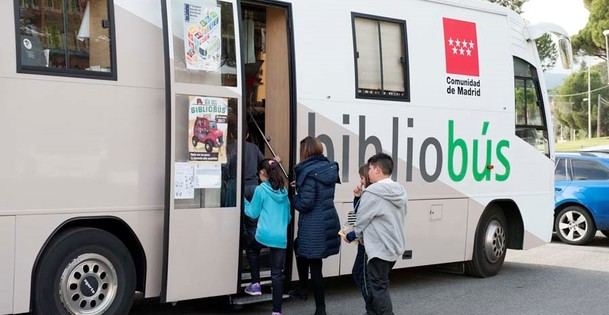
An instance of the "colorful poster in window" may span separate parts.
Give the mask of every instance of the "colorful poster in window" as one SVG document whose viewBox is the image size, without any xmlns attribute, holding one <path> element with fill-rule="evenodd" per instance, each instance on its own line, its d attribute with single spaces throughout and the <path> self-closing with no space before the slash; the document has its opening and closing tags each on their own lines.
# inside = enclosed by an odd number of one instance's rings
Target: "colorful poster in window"
<svg viewBox="0 0 609 315">
<path fill-rule="evenodd" d="M 220 164 L 226 163 L 227 159 L 226 152 L 226 138 L 228 126 L 228 100 L 224 98 L 207 97 L 197 96 L 189 96 L 189 160 L 193 161 L 212 162 Z"/>
<path fill-rule="evenodd" d="M 188 69 L 210 71 L 219 71 L 221 64 L 221 11 L 220 7 L 212 6 L 205 6 L 187 2 L 184 5 L 184 35 L 185 55 L 186 65 Z"/>
</svg>

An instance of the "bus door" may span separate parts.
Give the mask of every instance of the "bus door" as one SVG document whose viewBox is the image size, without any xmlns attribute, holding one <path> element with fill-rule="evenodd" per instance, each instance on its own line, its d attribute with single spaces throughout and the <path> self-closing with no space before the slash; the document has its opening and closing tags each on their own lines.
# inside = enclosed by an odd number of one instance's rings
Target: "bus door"
<svg viewBox="0 0 609 315">
<path fill-rule="evenodd" d="M 280 158 L 280 165 L 286 178 L 286 182 L 294 161 L 295 143 L 293 128 L 294 124 L 295 105 L 294 72 L 291 31 L 291 6 L 285 2 L 271 1 L 240 1 L 240 11 L 242 16 L 241 35 L 241 45 L 243 53 L 245 124 L 243 138 L 245 143 L 244 156 L 249 160 L 259 154 L 252 151 L 257 149 L 264 158 Z M 272 299 L 271 290 L 271 280 L 270 249 L 260 247 L 252 240 L 254 223 L 242 214 L 243 232 L 240 249 L 239 283 L 240 295 L 231 296 L 231 302 L 236 305 L 254 303 Z M 251 198 L 251 179 L 256 171 L 256 163 L 246 159 L 244 163 L 244 198 Z M 292 257 L 291 241 L 288 244 L 285 273 L 289 276 Z M 262 285 L 254 291 L 248 290 L 252 294 L 262 294 L 250 296 L 243 293 L 247 287 L 255 283 Z M 288 240 L 292 240 L 292 226 L 288 232 Z"/>
<path fill-rule="evenodd" d="M 239 39 L 238 14 L 236 0 L 162 0 L 164 27 L 166 86 L 166 170 L 162 302 L 168 302 L 236 293 L 238 284 L 241 168 L 242 128 L 242 84 Z"/>
</svg>

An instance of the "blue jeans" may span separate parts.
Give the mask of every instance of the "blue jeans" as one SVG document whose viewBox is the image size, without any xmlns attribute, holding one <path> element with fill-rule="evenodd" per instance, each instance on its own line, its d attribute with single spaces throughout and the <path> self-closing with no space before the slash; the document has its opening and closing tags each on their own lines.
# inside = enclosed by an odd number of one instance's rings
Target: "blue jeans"
<svg viewBox="0 0 609 315">
<path fill-rule="evenodd" d="M 272 293 L 273 295 L 272 300 L 273 307 L 272 312 L 281 312 L 283 299 L 284 283 L 284 270 L 286 254 L 286 249 L 278 248 L 272 248 L 271 246 L 270 251 L 271 274 L 272 286 Z"/>
</svg>

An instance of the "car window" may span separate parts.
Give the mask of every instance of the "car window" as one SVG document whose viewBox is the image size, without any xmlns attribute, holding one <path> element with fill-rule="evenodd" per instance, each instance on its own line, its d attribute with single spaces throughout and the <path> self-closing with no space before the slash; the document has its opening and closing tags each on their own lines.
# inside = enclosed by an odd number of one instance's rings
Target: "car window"
<svg viewBox="0 0 609 315">
<path fill-rule="evenodd" d="M 575 181 L 576 180 L 602 180 L 609 179 L 609 170 L 599 162 L 590 160 L 584 160 L 572 159 L 572 168 Z"/>
<path fill-rule="evenodd" d="M 567 177 L 565 165 L 565 159 L 559 159 L 556 164 L 555 173 L 555 180 L 565 180 L 569 179 Z"/>
</svg>

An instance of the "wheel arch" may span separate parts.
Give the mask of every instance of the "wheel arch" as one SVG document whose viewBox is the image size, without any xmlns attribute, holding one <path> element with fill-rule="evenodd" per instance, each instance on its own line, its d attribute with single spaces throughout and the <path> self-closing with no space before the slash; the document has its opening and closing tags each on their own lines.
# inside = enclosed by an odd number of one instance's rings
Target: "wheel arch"
<svg viewBox="0 0 609 315">
<path fill-rule="evenodd" d="M 39 251 L 34 263 L 31 275 L 30 310 L 33 309 L 33 305 L 35 285 L 35 278 L 38 271 L 40 258 L 47 252 L 48 246 L 56 237 L 69 230 L 81 228 L 96 228 L 107 232 L 117 237 L 126 246 L 130 253 L 136 268 L 136 290 L 144 293 L 145 291 L 147 262 L 145 252 L 138 237 L 125 221 L 120 218 L 112 216 L 92 216 L 90 217 L 79 217 L 71 218 L 61 223 L 48 237 Z"/>
<path fill-rule="evenodd" d="M 507 227 L 506 227 L 508 236 L 507 243 L 507 249 L 523 249 L 524 241 L 524 224 L 520 210 L 516 203 L 511 199 L 498 199 L 490 202 L 485 209 L 483 213 L 495 207 L 500 208 L 503 212 L 507 222 Z"/>
</svg>

